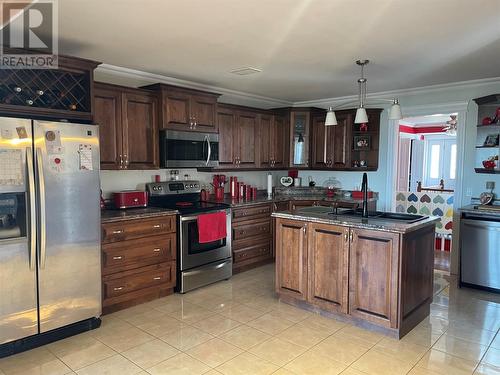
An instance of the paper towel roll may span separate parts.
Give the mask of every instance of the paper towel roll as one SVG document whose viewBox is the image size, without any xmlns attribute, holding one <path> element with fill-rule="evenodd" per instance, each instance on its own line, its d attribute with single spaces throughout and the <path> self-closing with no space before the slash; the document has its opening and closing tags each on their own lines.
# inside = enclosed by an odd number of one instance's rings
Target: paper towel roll
<svg viewBox="0 0 500 375">
<path fill-rule="evenodd" d="M 268 197 L 271 197 L 272 195 L 272 184 L 273 186 L 272 179 L 272 174 L 270 173 L 268 173 L 267 178 L 267 191 Z"/>
</svg>

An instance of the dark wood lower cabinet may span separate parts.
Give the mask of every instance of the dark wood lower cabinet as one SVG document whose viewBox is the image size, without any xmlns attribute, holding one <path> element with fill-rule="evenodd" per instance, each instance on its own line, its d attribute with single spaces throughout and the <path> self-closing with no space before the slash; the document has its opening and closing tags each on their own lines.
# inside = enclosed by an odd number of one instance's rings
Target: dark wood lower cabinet
<svg viewBox="0 0 500 375">
<path fill-rule="evenodd" d="M 176 238 L 175 215 L 151 218 L 106 222 L 102 224 L 102 297 L 103 315 L 173 293 L 173 289 L 176 284 Z"/>
<path fill-rule="evenodd" d="M 308 301 L 319 306 L 326 311 L 348 313 L 348 288 L 349 228 L 331 225 L 311 223 L 309 226 L 308 251 L 308 269 L 310 273 L 308 285 Z"/>
<path fill-rule="evenodd" d="M 307 261 L 307 245 L 306 236 L 308 223 L 294 220 L 279 219 L 276 223 L 276 289 L 280 296 L 289 296 L 301 300 L 307 300 L 307 282 L 308 278 Z"/>
<path fill-rule="evenodd" d="M 433 295 L 434 223 L 408 233 L 395 233 L 383 231 L 354 228 L 282 218 L 276 218 L 274 227 L 275 233 L 276 273 L 276 290 L 281 300 L 311 310 L 321 312 L 326 315 L 339 315 L 363 327 L 374 329 L 399 338 L 406 334 L 429 314 Z"/>
<path fill-rule="evenodd" d="M 269 202 L 264 204 L 254 205 L 243 207 L 232 208 L 232 239 L 233 261 L 233 274 L 256 267 L 266 263 L 272 262 L 273 258 L 272 226 L 271 216 L 272 208 Z"/>
<path fill-rule="evenodd" d="M 397 324 L 398 303 L 399 257 L 399 234 L 371 230 L 353 229 L 351 233 L 349 276 L 349 311 L 352 316 L 361 318 L 386 327 L 396 328 Z"/>
</svg>

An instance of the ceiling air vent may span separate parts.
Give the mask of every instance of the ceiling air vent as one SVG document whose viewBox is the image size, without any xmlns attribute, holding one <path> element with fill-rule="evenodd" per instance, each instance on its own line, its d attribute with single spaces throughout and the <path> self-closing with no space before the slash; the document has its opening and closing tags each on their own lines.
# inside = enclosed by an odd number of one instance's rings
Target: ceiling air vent
<svg viewBox="0 0 500 375">
<path fill-rule="evenodd" d="M 262 70 L 257 68 L 249 67 L 242 67 L 229 71 L 232 73 L 238 75 L 248 75 L 262 72 Z"/>
</svg>

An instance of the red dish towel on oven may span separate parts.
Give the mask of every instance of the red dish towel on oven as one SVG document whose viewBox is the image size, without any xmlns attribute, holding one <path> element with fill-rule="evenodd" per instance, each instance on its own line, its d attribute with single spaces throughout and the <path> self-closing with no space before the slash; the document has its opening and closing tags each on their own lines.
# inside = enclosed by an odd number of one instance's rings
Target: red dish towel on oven
<svg viewBox="0 0 500 375">
<path fill-rule="evenodd" d="M 226 223 L 226 212 L 217 212 L 215 213 L 211 213 L 198 215 L 197 219 L 199 240 L 200 243 L 205 243 L 214 242 L 222 239 L 227 236 Z"/>
</svg>

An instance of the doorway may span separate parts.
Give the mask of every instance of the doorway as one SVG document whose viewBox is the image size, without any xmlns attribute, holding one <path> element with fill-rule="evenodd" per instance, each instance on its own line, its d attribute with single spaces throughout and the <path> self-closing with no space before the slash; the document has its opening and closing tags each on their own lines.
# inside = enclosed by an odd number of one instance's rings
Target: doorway
<svg viewBox="0 0 500 375">
<path fill-rule="evenodd" d="M 423 115 L 404 118 L 398 122 L 397 152 L 396 188 L 393 195 L 393 211 L 436 216 L 441 219 L 436 225 L 435 256 L 435 269 L 449 273 L 451 259 L 454 209 L 455 192 L 457 177 L 457 141 L 456 133 L 457 113 Z"/>
</svg>

